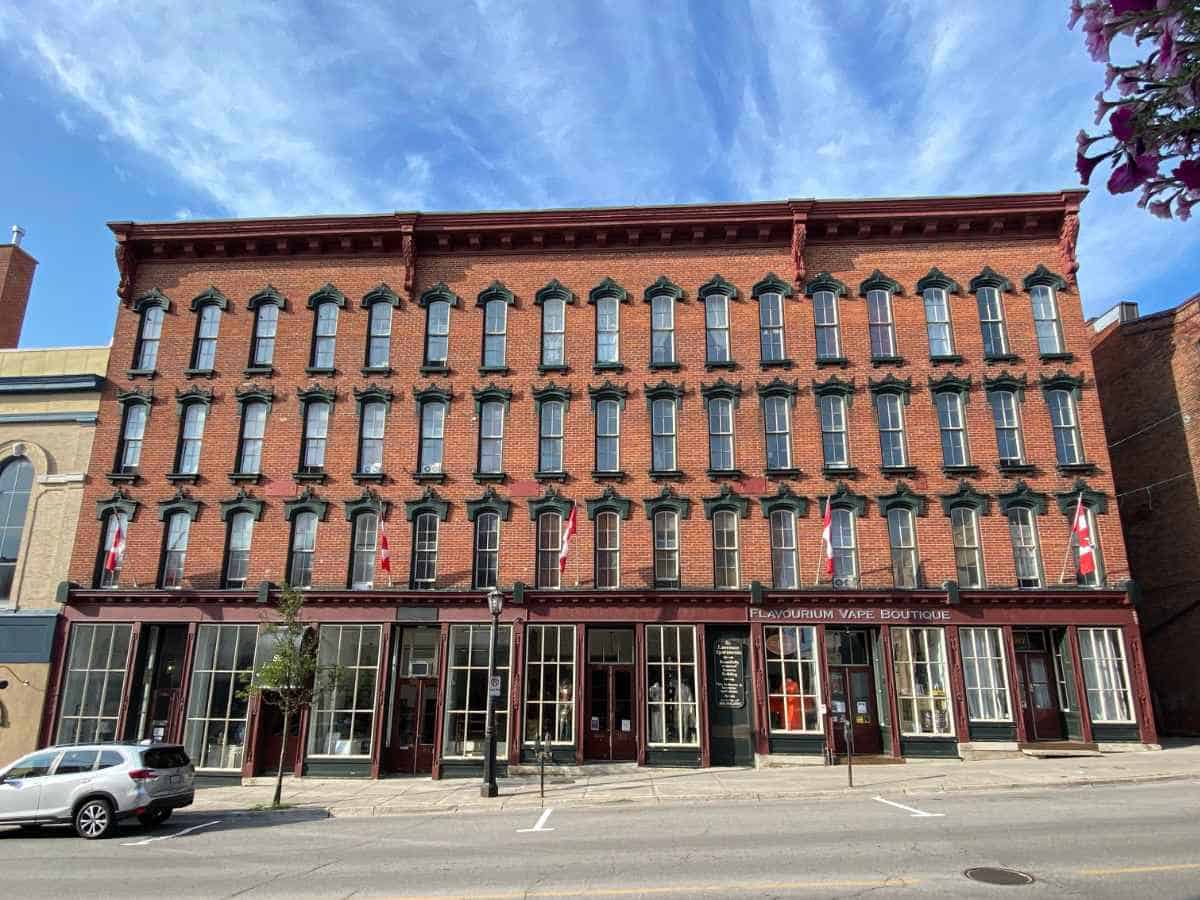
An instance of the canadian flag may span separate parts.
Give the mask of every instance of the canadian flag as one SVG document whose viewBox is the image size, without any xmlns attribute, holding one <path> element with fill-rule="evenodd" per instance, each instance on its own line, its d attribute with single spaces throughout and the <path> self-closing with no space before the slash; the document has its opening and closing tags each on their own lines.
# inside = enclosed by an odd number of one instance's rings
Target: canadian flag
<svg viewBox="0 0 1200 900">
<path fill-rule="evenodd" d="M 571 538 L 575 535 L 577 529 L 576 512 L 577 507 L 573 504 L 566 523 L 562 536 L 558 562 L 559 564 L 560 574 L 565 571 Z"/>
<path fill-rule="evenodd" d="M 1089 575 L 1095 571 L 1094 547 L 1090 534 L 1089 522 L 1087 512 L 1084 506 L 1081 493 L 1079 497 L 1071 531 L 1078 548 L 1078 571 L 1081 576 Z"/>
<path fill-rule="evenodd" d="M 125 532 L 119 515 L 115 520 L 116 528 L 108 553 L 105 559 L 104 568 L 106 572 L 115 573 L 119 568 L 125 549 Z"/>
<path fill-rule="evenodd" d="M 381 570 L 390 574 L 391 573 L 390 554 L 390 548 L 385 528 L 381 520 L 380 525 L 380 566 Z"/>
<path fill-rule="evenodd" d="M 832 576 L 834 570 L 832 540 L 832 508 L 831 503 L 827 499 L 823 520 L 822 542 L 824 555 L 824 568 L 826 576 Z"/>
</svg>

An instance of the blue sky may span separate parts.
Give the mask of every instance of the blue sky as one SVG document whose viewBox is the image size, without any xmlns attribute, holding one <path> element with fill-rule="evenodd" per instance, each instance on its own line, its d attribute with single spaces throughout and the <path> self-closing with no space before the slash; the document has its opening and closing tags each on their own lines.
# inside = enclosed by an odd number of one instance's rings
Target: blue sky
<svg viewBox="0 0 1200 900">
<path fill-rule="evenodd" d="M 1104 68 L 1087 58 L 1080 33 L 1066 31 L 1066 0 L 926 0 L 794 2 L 513 3 L 389 2 L 191 4 L 20 0 L 0 7 L 0 102 L 7 133 L 0 145 L 0 223 L 27 227 L 26 247 L 40 262 L 22 345 L 106 343 L 111 335 L 116 275 L 106 221 L 323 213 L 599 205 L 1050 190 L 1075 186 L 1074 135 L 1090 123 Z M 1086 313 L 1097 314 L 1117 299 L 1134 298 L 1147 310 L 1173 305 L 1200 288 L 1200 223 L 1161 222 L 1135 207 L 1136 195 L 1107 196 L 1101 179 L 1081 210 L 1080 281 Z"/>
</svg>

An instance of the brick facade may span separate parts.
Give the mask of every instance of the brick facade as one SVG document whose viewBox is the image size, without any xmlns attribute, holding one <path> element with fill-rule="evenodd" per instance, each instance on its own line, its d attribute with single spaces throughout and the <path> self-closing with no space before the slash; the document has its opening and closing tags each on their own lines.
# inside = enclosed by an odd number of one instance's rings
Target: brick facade
<svg viewBox="0 0 1200 900">
<path fill-rule="evenodd" d="M 1160 726 L 1173 733 L 1200 734 L 1200 667 L 1194 650 L 1200 640 L 1200 378 L 1200 297 L 1194 297 L 1174 308 L 1108 327 L 1094 338 L 1093 356 L 1118 495 L 1121 518 L 1128 544 L 1131 570 L 1140 590 L 1139 605 Z"/>
<path fill-rule="evenodd" d="M 0 349 L 11 349 L 18 345 L 37 261 L 17 244 L 0 244 Z"/>
</svg>

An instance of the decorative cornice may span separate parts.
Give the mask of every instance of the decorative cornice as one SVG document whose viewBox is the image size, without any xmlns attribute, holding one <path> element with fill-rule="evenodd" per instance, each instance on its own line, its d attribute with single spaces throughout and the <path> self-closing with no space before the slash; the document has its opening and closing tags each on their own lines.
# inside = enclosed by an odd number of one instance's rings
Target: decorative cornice
<svg viewBox="0 0 1200 900">
<path fill-rule="evenodd" d="M 1057 290 L 1065 290 L 1068 286 L 1066 281 L 1058 274 L 1049 270 L 1044 264 L 1039 264 L 1033 272 L 1023 278 L 1022 284 L 1023 290 L 1027 292 L 1033 287 L 1039 285 L 1048 285 Z"/>
<path fill-rule="evenodd" d="M 894 295 L 903 295 L 903 287 L 898 281 L 882 273 L 879 269 L 875 269 L 859 286 L 859 296 L 866 297 L 870 290 L 885 290 Z"/>
<path fill-rule="evenodd" d="M 218 503 L 221 521 L 226 523 L 234 515 L 240 512 L 250 513 L 255 521 L 261 521 L 265 503 L 248 492 L 242 487 L 235 496 L 227 500 L 223 500 Z"/>
<path fill-rule="evenodd" d="M 450 504 L 439 495 L 436 490 L 431 487 L 426 487 L 421 497 L 417 500 L 404 502 L 406 519 L 411 522 L 415 521 L 417 515 L 427 512 L 434 513 L 440 521 L 445 521 L 448 516 Z"/>
<path fill-rule="evenodd" d="M 547 299 L 559 299 L 569 305 L 576 303 L 577 298 L 573 291 L 564 286 L 558 279 L 554 278 L 536 292 L 533 301 L 535 305 L 543 305 Z"/>
<path fill-rule="evenodd" d="M 784 509 L 792 512 L 798 517 L 807 516 L 808 502 L 807 498 L 792 492 L 788 484 L 781 482 L 775 494 L 760 497 L 759 501 L 762 514 L 764 518 L 769 518 L 773 512 L 779 509 Z"/>
<path fill-rule="evenodd" d="M 757 394 L 762 398 L 776 396 L 781 396 L 793 401 L 800 391 L 798 379 L 788 382 L 777 376 L 773 380 L 765 384 L 758 382 L 756 386 Z"/>
<path fill-rule="evenodd" d="M 898 394 L 903 396 L 906 402 L 912 390 L 912 378 L 898 379 L 893 372 L 888 372 L 886 376 L 879 380 L 868 378 L 868 386 L 872 395 L 887 393 Z"/>
<path fill-rule="evenodd" d="M 878 496 L 876 498 L 880 516 L 886 518 L 892 508 L 903 508 L 911 510 L 918 516 L 922 517 L 926 515 L 927 501 L 926 496 L 914 493 L 907 483 L 900 480 L 891 494 Z"/>
<path fill-rule="evenodd" d="M 321 498 L 308 486 L 296 498 L 283 502 L 284 518 L 291 523 L 298 514 L 305 512 L 313 512 L 317 517 L 318 521 L 325 521 L 329 502 Z"/>
<path fill-rule="evenodd" d="M 651 409 L 654 401 L 662 399 L 674 400 L 678 408 L 685 393 L 685 383 L 672 384 L 664 379 L 655 385 L 644 385 L 643 393 L 646 399 L 647 409 Z"/>
<path fill-rule="evenodd" d="M 171 497 L 157 503 L 160 521 L 166 521 L 173 513 L 182 512 L 194 520 L 198 514 L 200 503 L 191 497 L 181 488 L 177 488 L 176 493 Z"/>
<path fill-rule="evenodd" d="M 166 311 L 170 309 L 170 299 L 157 287 L 153 287 L 148 291 L 140 295 L 133 301 L 132 308 L 135 312 L 140 313 L 151 307 L 158 307 Z"/>
<path fill-rule="evenodd" d="M 1108 494 L 1094 490 L 1082 479 L 1076 479 L 1072 488 L 1068 491 L 1056 493 L 1057 506 L 1064 515 L 1073 515 L 1080 497 L 1082 495 L 1083 504 L 1097 513 L 1105 515 L 1108 511 Z"/>
<path fill-rule="evenodd" d="M 961 288 L 959 283 L 934 266 L 926 275 L 917 282 L 916 287 L 917 294 L 921 294 L 928 288 L 942 288 L 949 294 L 961 294 Z"/>
<path fill-rule="evenodd" d="M 704 302 L 710 295 L 722 295 L 731 299 L 735 299 L 739 296 L 737 287 L 718 274 L 714 274 L 710 279 L 700 286 L 697 293 L 700 300 Z"/>
<path fill-rule="evenodd" d="M 345 295 L 331 283 L 327 282 L 308 297 L 306 305 L 308 309 L 315 309 L 318 305 L 328 302 L 332 302 L 340 308 L 346 308 L 347 301 Z"/>
<path fill-rule="evenodd" d="M 652 520 L 657 512 L 665 510 L 675 512 L 681 520 L 690 518 L 691 500 L 677 495 L 671 487 L 667 484 L 657 496 L 643 499 L 643 504 L 647 519 Z"/>
<path fill-rule="evenodd" d="M 252 311 L 257 309 L 264 304 L 272 304 L 278 306 L 281 311 L 287 310 L 287 301 L 274 286 L 268 283 L 267 286 L 250 297 L 247 302 L 247 308 Z"/>
<path fill-rule="evenodd" d="M 398 308 L 401 304 L 401 298 L 385 282 L 381 282 L 363 296 L 361 300 L 361 308 L 368 308 L 379 302 L 384 302 Z"/>
<path fill-rule="evenodd" d="M 811 297 L 818 291 L 831 291 L 838 297 L 846 296 L 848 292 L 845 284 L 827 271 L 823 271 L 807 281 L 804 291 L 807 297 Z"/>
<path fill-rule="evenodd" d="M 316 401 L 321 401 L 332 403 L 336 402 L 336 390 L 319 384 L 311 384 L 306 387 L 297 387 L 297 396 L 301 402 L 305 404 Z"/>
<path fill-rule="evenodd" d="M 594 521 L 597 515 L 602 512 L 609 511 L 617 513 L 621 519 L 629 519 L 632 501 L 623 497 L 610 485 L 604 491 L 600 497 L 585 500 L 586 511 L 589 521 Z"/>
<path fill-rule="evenodd" d="M 512 390 L 498 385 L 493 381 L 483 388 L 476 388 L 472 391 L 474 399 L 476 415 L 480 414 L 484 404 L 490 402 L 502 402 L 506 408 L 511 401 L 513 394 Z"/>
<path fill-rule="evenodd" d="M 601 400 L 616 400 L 622 410 L 628 395 L 628 385 L 617 385 L 607 378 L 602 385 L 594 387 L 589 385 L 588 391 L 593 411 L 597 402 Z"/>
<path fill-rule="evenodd" d="M 177 413 L 181 414 L 186 406 L 193 403 L 201 404 L 206 408 L 210 407 L 214 396 L 212 390 L 194 385 L 183 391 L 176 388 L 175 393 Z"/>
<path fill-rule="evenodd" d="M 530 520 L 535 522 L 542 512 L 555 512 L 565 518 L 569 515 L 573 502 L 563 496 L 551 485 L 541 497 L 532 499 L 528 502 L 528 508 Z"/>
<path fill-rule="evenodd" d="M 140 403 L 148 405 L 152 404 L 155 400 L 155 396 L 152 390 L 144 390 L 140 387 L 136 387 L 128 390 L 118 389 L 115 394 L 116 401 L 123 406 L 133 403 Z"/>
<path fill-rule="evenodd" d="M 432 383 L 423 388 L 412 386 L 412 394 L 418 404 L 421 404 L 434 401 L 449 403 L 452 399 L 452 394 L 449 389 Z"/>
<path fill-rule="evenodd" d="M 211 284 L 210 286 L 191 300 L 190 307 L 191 311 L 195 312 L 206 306 L 216 306 L 222 311 L 228 310 L 229 300 L 223 293 Z"/>
<path fill-rule="evenodd" d="M 343 503 L 347 521 L 352 521 L 354 517 L 363 512 L 373 512 L 382 520 L 386 520 L 390 507 L 390 501 L 383 498 L 375 491 L 369 488 L 365 488 L 357 498 L 347 498 Z"/>
<path fill-rule="evenodd" d="M 934 396 L 943 393 L 956 393 L 966 399 L 972 386 L 972 377 L 969 373 L 966 377 L 960 377 L 952 373 L 948 373 L 940 378 L 929 377 L 928 382 L 930 393 Z"/>
<path fill-rule="evenodd" d="M 444 281 L 440 281 L 423 292 L 418 299 L 418 305 L 423 308 L 427 308 L 431 302 L 442 301 L 449 303 L 451 307 L 458 307 L 461 303 L 459 296 L 452 291 Z"/>
<path fill-rule="evenodd" d="M 1019 480 L 1011 491 L 999 494 L 997 498 L 1000 512 L 1005 516 L 1012 507 L 1025 507 L 1034 510 L 1037 515 L 1042 515 L 1046 512 L 1047 498 L 1045 494 L 1032 490 L 1024 480 Z"/>
<path fill-rule="evenodd" d="M 727 510 L 735 512 L 739 518 L 744 518 L 748 515 L 749 505 L 748 498 L 740 496 L 727 481 L 722 486 L 720 493 L 714 497 L 702 498 L 705 517 L 711 520 L 717 512 Z"/>
<path fill-rule="evenodd" d="M 488 303 L 494 300 L 499 300 L 508 305 L 513 305 L 516 299 L 513 293 L 500 280 L 494 280 L 478 294 L 476 302 L 476 307 L 484 307 Z"/>
<path fill-rule="evenodd" d="M 705 400 L 718 397 L 736 400 L 742 396 L 743 390 L 741 381 L 732 384 L 721 377 L 713 384 L 701 383 L 701 394 Z"/>
<path fill-rule="evenodd" d="M 130 497 L 124 489 L 117 489 L 110 497 L 97 500 L 96 505 L 96 514 L 97 520 L 103 520 L 109 513 L 116 512 L 126 516 L 127 520 L 133 521 L 141 501 Z"/>
<path fill-rule="evenodd" d="M 769 272 L 766 276 L 752 286 L 751 297 L 756 300 L 764 293 L 777 293 L 785 297 L 792 297 L 794 292 L 791 284 L 782 280 L 773 272 Z"/>
<path fill-rule="evenodd" d="M 255 384 L 240 387 L 235 390 L 235 397 L 240 406 L 244 407 L 247 402 L 256 401 L 264 402 L 269 406 L 273 403 L 275 395 L 272 389 Z"/>
<path fill-rule="evenodd" d="M 1085 378 L 1083 374 L 1071 375 L 1060 368 L 1054 375 L 1041 375 L 1038 381 L 1044 393 L 1053 390 L 1069 390 L 1078 401 L 1080 392 L 1085 383 Z"/>
<path fill-rule="evenodd" d="M 990 393 L 996 391 L 1011 391 L 1017 394 L 1018 398 L 1023 400 L 1028 381 L 1026 373 L 1022 372 L 1019 378 L 1005 370 L 995 377 L 984 377 L 983 382 L 984 391 Z"/>
<path fill-rule="evenodd" d="M 953 493 L 939 495 L 944 514 L 949 517 L 954 508 L 965 506 L 972 508 L 980 515 L 990 514 L 991 499 L 990 495 L 976 491 L 973 485 L 964 479 L 959 482 L 959 488 Z"/>
<path fill-rule="evenodd" d="M 835 375 L 822 382 L 812 380 L 812 392 L 814 396 L 819 397 L 830 395 L 837 395 L 849 398 L 855 393 L 855 379 L 843 380 Z"/>
<path fill-rule="evenodd" d="M 573 392 L 569 385 L 558 386 L 553 380 L 545 386 L 532 388 L 531 395 L 535 402 L 540 403 L 550 400 L 554 400 L 567 403 L 573 398 Z"/>
<path fill-rule="evenodd" d="M 826 505 L 830 505 L 834 508 L 848 508 L 860 517 L 866 514 L 867 497 L 852 492 L 844 481 L 839 481 L 835 490 L 832 494 L 817 498 L 824 502 L 821 506 L 822 514 Z"/>
<path fill-rule="evenodd" d="M 381 402 L 390 407 L 395 395 L 391 388 L 378 385 L 370 382 L 365 388 L 353 387 L 353 394 L 360 409 L 365 404 L 369 402 Z"/>
<path fill-rule="evenodd" d="M 644 290 L 644 302 L 651 303 L 656 297 L 663 296 L 669 297 L 676 301 L 683 301 L 685 297 L 685 291 L 665 275 L 661 275 Z"/>
<path fill-rule="evenodd" d="M 1004 276 L 997 273 L 989 266 L 985 266 L 983 270 L 969 282 L 969 292 L 974 294 L 984 287 L 993 287 L 1002 292 L 1013 292 L 1013 286 L 1010 280 Z"/>
<path fill-rule="evenodd" d="M 606 276 L 588 292 L 588 304 L 595 304 L 599 299 L 612 297 L 623 303 L 629 303 L 628 291 L 611 277 Z"/>
<path fill-rule="evenodd" d="M 510 517 L 512 502 L 498 494 L 490 485 L 481 497 L 473 500 L 469 500 L 465 502 L 467 517 L 470 522 L 475 522 L 479 514 L 483 512 L 495 512 L 502 521 L 508 521 Z"/>
</svg>

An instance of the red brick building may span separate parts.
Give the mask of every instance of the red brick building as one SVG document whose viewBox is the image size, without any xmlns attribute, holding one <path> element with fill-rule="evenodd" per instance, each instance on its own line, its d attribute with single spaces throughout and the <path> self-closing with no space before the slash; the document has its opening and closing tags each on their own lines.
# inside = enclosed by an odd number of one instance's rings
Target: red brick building
<svg viewBox="0 0 1200 900">
<path fill-rule="evenodd" d="M 1150 664 L 1150 682 L 1161 729 L 1174 734 L 1200 734 L 1200 664 L 1194 651 L 1200 639 L 1200 405 L 1200 299 L 1199 294 L 1172 309 L 1139 317 L 1136 304 L 1123 303 L 1095 321 L 1093 358 L 1131 570 L 1137 583 L 1142 632 Z"/>
<path fill-rule="evenodd" d="M 256 627 L 281 582 L 303 586 L 322 655 L 343 673 L 289 737 L 296 771 L 355 774 L 477 771 L 483 744 L 489 586 L 503 589 L 501 753 L 514 765 L 547 733 L 559 761 L 631 759 L 643 764 L 729 764 L 842 750 L 841 720 L 850 718 L 857 752 L 890 756 L 953 755 L 1062 741 L 1116 748 L 1154 743 L 1155 735 L 1084 321 L 1072 277 L 1080 192 L 969 198 L 785 202 L 679 207 L 113 224 L 122 279 L 109 382 L 94 450 L 85 521 L 80 523 L 46 738 L 161 735 L 185 740 L 203 771 L 255 773 L 271 766 L 284 738 L 272 710 L 235 698 L 255 655 Z M 1103 563 L 1079 585 L 1069 527 L 1081 496 Z M 833 575 L 824 571 L 823 516 L 828 504 Z M 559 555 L 573 507 L 578 525 L 560 574 Z M 391 575 L 380 566 L 383 535 L 390 546 Z"/>
</svg>

